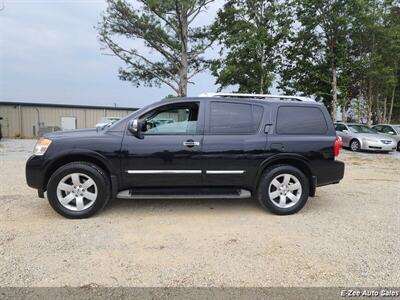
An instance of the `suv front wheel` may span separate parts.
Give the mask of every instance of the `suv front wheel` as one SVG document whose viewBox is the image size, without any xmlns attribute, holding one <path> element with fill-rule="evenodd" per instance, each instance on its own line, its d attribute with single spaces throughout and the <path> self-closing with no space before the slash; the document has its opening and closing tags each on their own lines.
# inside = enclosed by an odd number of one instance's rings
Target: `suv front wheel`
<svg viewBox="0 0 400 300">
<path fill-rule="evenodd" d="M 110 197 L 110 183 L 108 177 L 102 169 L 93 164 L 85 162 L 73 162 L 65 165 L 56 170 L 51 177 L 48 183 L 47 190 L 47 194 L 49 202 L 53 209 L 63 216 L 68 218 L 75 219 L 86 218 L 91 216 L 106 205 Z"/>
<path fill-rule="evenodd" d="M 309 196 L 309 183 L 307 178 L 302 171 L 295 167 L 288 165 L 277 165 L 265 170 L 260 180 L 258 194 L 258 200 L 263 207 L 275 214 L 282 215 L 289 215 L 298 212 L 306 203 Z"/>
</svg>

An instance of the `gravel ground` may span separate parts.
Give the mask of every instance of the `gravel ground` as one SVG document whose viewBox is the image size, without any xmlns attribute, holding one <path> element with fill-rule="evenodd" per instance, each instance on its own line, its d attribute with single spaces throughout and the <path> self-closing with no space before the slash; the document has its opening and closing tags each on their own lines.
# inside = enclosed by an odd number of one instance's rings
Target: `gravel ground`
<svg viewBox="0 0 400 300">
<path fill-rule="evenodd" d="M 399 236 L 400 230 L 400 175 L 400 157 L 399 153 L 389 155 L 342 152 L 341 157 L 346 163 L 345 179 L 339 184 L 318 188 L 316 198 L 311 198 L 302 211 L 292 216 L 276 216 L 262 210 L 256 200 L 113 200 L 104 211 L 92 218 L 84 220 L 67 220 L 55 213 L 44 199 L 37 198 L 36 191 L 26 186 L 24 171 L 25 161 L 35 141 L 21 140 L 5 140 L 0 142 L 0 204 L 0 286 L 369 286 L 400 286 Z"/>
</svg>

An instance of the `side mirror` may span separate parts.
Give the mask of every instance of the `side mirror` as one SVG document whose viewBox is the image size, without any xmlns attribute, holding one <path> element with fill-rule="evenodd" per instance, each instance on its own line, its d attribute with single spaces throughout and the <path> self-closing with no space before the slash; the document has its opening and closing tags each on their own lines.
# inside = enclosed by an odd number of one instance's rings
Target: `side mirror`
<svg viewBox="0 0 400 300">
<path fill-rule="evenodd" d="M 346 134 L 350 133 L 349 132 L 348 130 L 343 130 L 342 132 Z"/>
<path fill-rule="evenodd" d="M 393 135 L 395 135 L 395 132 L 391 131 L 389 131 L 388 134 Z"/>
<path fill-rule="evenodd" d="M 143 138 L 143 136 L 141 134 L 141 124 L 140 120 L 136 119 L 129 121 L 128 125 L 128 129 L 130 133 L 131 133 L 138 138 Z"/>
</svg>

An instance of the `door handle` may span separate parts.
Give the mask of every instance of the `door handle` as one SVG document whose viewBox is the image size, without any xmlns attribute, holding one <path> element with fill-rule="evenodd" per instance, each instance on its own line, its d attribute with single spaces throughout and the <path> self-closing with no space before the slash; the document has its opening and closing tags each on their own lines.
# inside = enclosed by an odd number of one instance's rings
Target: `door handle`
<svg viewBox="0 0 400 300">
<path fill-rule="evenodd" d="M 200 142 L 197 142 L 192 140 L 188 140 L 184 142 L 183 141 L 183 145 L 187 147 L 192 147 L 201 145 L 200 144 Z"/>
</svg>

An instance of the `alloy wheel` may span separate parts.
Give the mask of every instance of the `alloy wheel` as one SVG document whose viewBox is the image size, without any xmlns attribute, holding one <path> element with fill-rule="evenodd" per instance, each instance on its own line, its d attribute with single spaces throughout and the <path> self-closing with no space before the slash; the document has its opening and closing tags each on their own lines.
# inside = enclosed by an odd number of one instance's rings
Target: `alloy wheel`
<svg viewBox="0 0 400 300">
<path fill-rule="evenodd" d="M 354 140 L 356 141 L 351 142 L 351 143 L 350 147 L 352 151 L 358 151 L 360 149 L 360 145 L 358 141 Z"/>
<path fill-rule="evenodd" d="M 302 193 L 302 186 L 298 178 L 291 174 L 280 174 L 274 178 L 271 182 L 268 189 L 269 198 L 270 198 L 273 204 L 281 208 L 289 208 L 293 206 L 300 200 Z"/>
<path fill-rule="evenodd" d="M 81 211 L 86 209 L 92 206 L 95 202 L 97 198 L 98 192 L 97 186 L 94 180 L 85 174 L 79 173 L 71 173 L 61 179 L 57 186 L 57 198 L 61 205 L 66 208 L 73 211 Z"/>
</svg>

